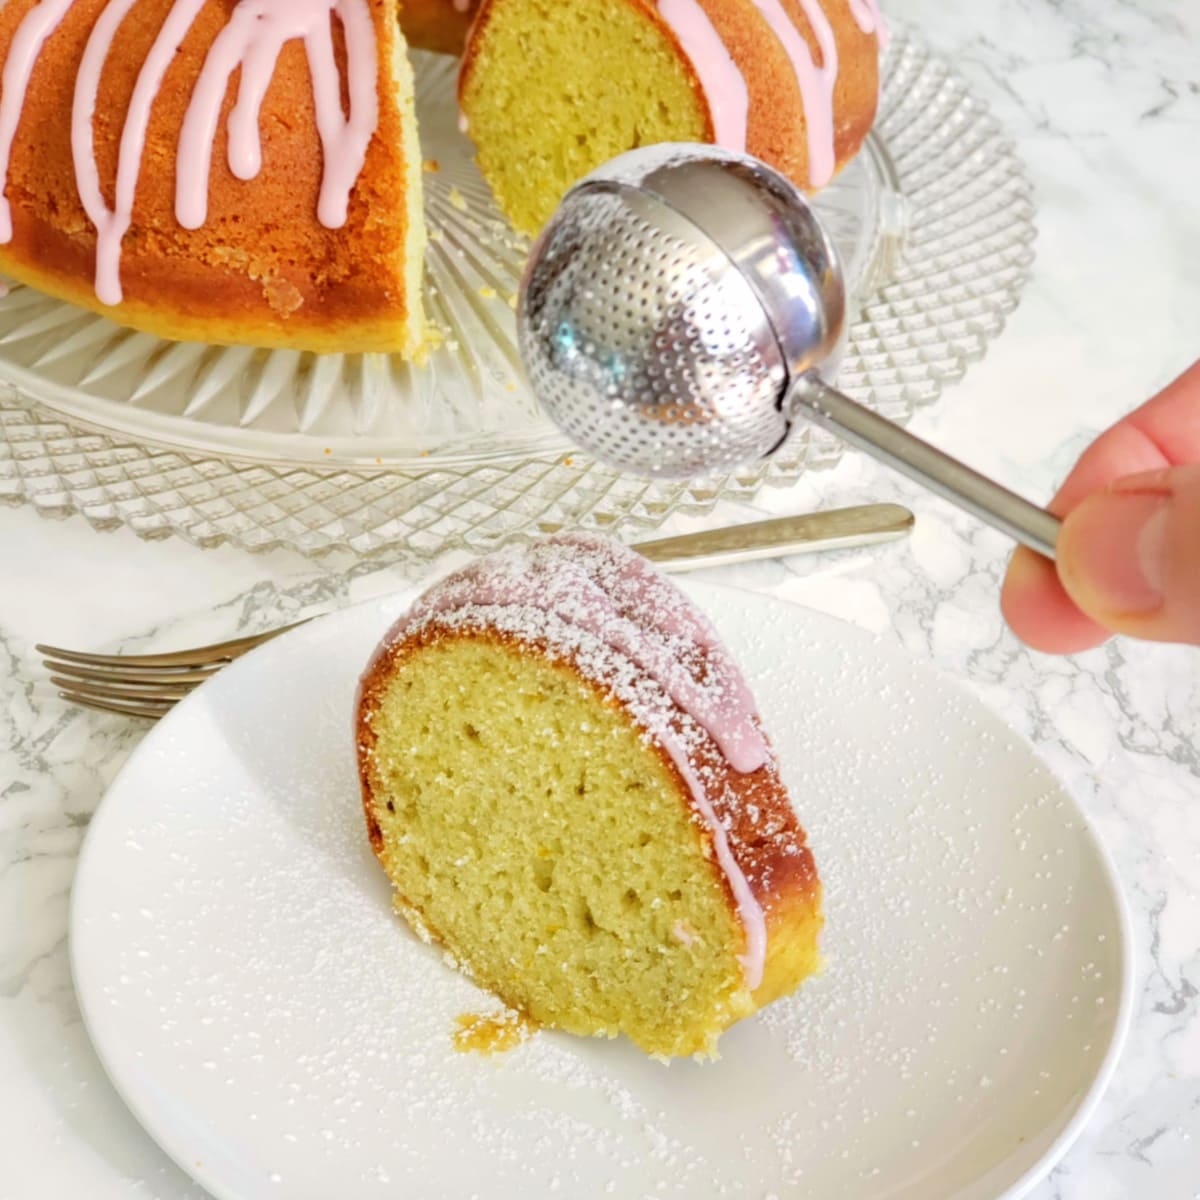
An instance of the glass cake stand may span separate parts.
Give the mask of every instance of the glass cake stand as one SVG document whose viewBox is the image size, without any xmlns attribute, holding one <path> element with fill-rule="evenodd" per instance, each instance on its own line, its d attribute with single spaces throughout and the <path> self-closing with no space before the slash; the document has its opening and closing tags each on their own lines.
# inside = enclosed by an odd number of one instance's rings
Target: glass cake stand
<svg viewBox="0 0 1200 1200">
<path fill-rule="evenodd" d="M 451 549 L 486 550 L 511 537 L 574 525 L 615 531 L 652 528 L 677 511 L 704 511 L 721 498 L 750 498 L 763 484 L 784 484 L 841 456 L 842 445 L 817 430 L 802 429 L 773 460 L 733 475 L 687 484 L 631 480 L 576 454 L 542 415 L 522 379 L 515 343 L 513 304 L 527 245 L 498 214 L 457 123 L 453 59 L 416 53 L 415 62 L 430 239 L 423 298 L 438 337 L 426 361 L 415 365 L 387 355 L 324 355 L 163 341 L 19 286 L 0 301 L 0 499 L 31 502 L 47 513 L 81 512 L 97 527 L 129 526 L 144 536 L 180 535 L 200 545 L 231 542 L 253 550 L 285 545 L 311 554 L 334 550 L 431 558 Z M 885 55 L 880 114 L 864 150 L 813 202 L 842 253 L 855 314 L 839 385 L 893 419 L 904 421 L 981 356 L 1014 307 L 1032 259 L 1033 217 L 1026 178 L 1007 138 L 957 76 L 906 33 L 897 31 Z"/>
</svg>

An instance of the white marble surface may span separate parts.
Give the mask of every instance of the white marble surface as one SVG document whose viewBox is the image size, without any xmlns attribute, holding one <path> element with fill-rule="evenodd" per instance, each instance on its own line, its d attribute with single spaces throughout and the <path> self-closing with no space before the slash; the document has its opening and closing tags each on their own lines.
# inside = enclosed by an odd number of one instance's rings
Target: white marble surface
<svg viewBox="0 0 1200 1200">
<path fill-rule="evenodd" d="M 985 358 L 915 424 L 919 432 L 1032 496 L 1045 499 L 1089 437 L 1200 356 L 1200 6 L 1193 0 L 1004 0 L 988 5 L 946 5 L 935 0 L 893 0 L 889 8 L 951 59 L 1011 131 L 1036 187 L 1040 230 L 1033 278 L 1010 325 Z M 780 512 L 899 496 L 919 513 L 917 532 L 903 546 L 710 571 L 709 576 L 821 608 L 885 634 L 959 677 L 1032 741 L 1087 809 L 1113 852 L 1129 898 L 1138 938 L 1139 1001 L 1132 1035 L 1108 1097 L 1065 1161 L 1032 1194 L 1034 1200 L 1195 1199 L 1200 1185 L 1200 651 L 1123 642 L 1063 661 L 1030 654 L 1004 629 L 996 603 L 1007 547 L 1004 540 L 854 455 L 837 468 L 762 498 L 762 507 Z M 100 648 L 171 645 L 276 624 L 301 611 L 328 608 L 396 586 L 401 574 L 375 565 L 317 564 L 283 552 L 263 557 L 96 532 L 78 518 L 56 524 L 18 506 L 0 515 L 0 1200 L 70 1197 L 200 1200 L 203 1194 L 144 1135 L 108 1085 L 80 1023 L 66 958 L 67 902 L 78 849 L 107 784 L 144 732 L 140 725 L 67 706 L 56 698 L 31 650 L 35 641 Z"/>
</svg>

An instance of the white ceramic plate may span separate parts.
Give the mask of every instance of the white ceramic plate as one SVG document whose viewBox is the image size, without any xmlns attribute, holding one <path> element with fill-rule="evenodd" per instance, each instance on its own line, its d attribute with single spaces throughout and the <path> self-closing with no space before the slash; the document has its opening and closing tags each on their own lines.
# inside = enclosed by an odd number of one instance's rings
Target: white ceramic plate
<svg viewBox="0 0 1200 1200">
<path fill-rule="evenodd" d="M 541 1032 L 511 1052 L 488 1058 L 452 1049 L 455 1015 L 497 1007 L 409 934 L 390 909 L 388 886 L 367 845 L 353 761 L 350 716 L 357 672 L 405 598 L 374 602 L 315 622 L 230 667 L 152 730 L 114 784 L 90 828 L 74 890 L 70 948 L 86 1025 L 119 1092 L 164 1150 L 221 1200 L 372 1200 L 376 1198 L 810 1197 L 826 1200 L 990 1200 L 1021 1195 L 1067 1149 L 1107 1083 L 1129 1019 L 1132 995 L 1128 923 L 1109 863 L 1078 808 L 1025 744 L 960 687 L 851 626 L 757 595 L 689 583 L 747 669 L 827 885 L 826 972 L 796 994 L 726 1034 L 719 1063 L 652 1062 L 626 1044 Z"/>
</svg>

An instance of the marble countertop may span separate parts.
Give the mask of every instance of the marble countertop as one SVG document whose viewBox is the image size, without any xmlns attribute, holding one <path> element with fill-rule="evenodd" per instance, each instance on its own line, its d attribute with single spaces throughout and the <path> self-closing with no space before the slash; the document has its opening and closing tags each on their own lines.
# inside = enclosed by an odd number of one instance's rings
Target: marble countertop
<svg viewBox="0 0 1200 1200">
<path fill-rule="evenodd" d="M 1046 499 L 1089 438 L 1200 356 L 1200 12 L 1193 0 L 1002 0 L 990 5 L 946 5 L 935 0 L 892 0 L 889 9 L 953 62 L 1012 134 L 1035 186 L 1039 234 L 1032 276 L 1018 309 L 987 355 L 914 422 L 917 432 L 1034 498 Z M 1088 811 L 1116 860 L 1134 918 L 1138 975 L 1138 1014 L 1115 1080 L 1093 1120 L 1058 1168 L 1030 1194 L 1034 1200 L 1102 1200 L 1139 1195 L 1161 1200 L 1195 1200 L 1200 1190 L 1200 650 L 1120 642 L 1065 660 L 1033 655 L 1006 631 L 997 608 L 998 585 L 1009 550 L 1006 540 L 853 453 L 835 468 L 759 498 L 764 513 L 899 498 L 919 515 L 912 539 L 897 546 L 715 569 L 707 576 L 825 610 L 882 634 L 958 677 L 1027 738 Z M 65 705 L 45 678 L 32 649 L 36 641 L 101 648 L 166 647 L 263 627 L 396 588 L 406 573 L 377 563 L 314 562 L 283 551 L 262 556 L 94 531 L 81 517 L 51 522 L 26 506 L 0 512 L 0 1200 L 71 1197 L 201 1200 L 203 1192 L 167 1160 L 129 1115 L 104 1076 L 82 1027 L 67 962 L 67 907 L 77 852 L 108 783 L 145 731 L 143 725 Z"/>
</svg>

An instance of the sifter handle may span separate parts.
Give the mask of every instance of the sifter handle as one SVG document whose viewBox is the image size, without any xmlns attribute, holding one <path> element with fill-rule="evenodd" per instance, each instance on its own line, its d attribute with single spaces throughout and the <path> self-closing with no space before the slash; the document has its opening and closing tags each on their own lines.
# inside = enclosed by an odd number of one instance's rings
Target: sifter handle
<svg viewBox="0 0 1200 1200">
<path fill-rule="evenodd" d="M 1057 517 L 982 475 L 828 385 L 811 372 L 794 380 L 785 399 L 790 416 L 804 415 L 823 428 L 897 470 L 1052 561 L 1061 524 Z"/>
</svg>

